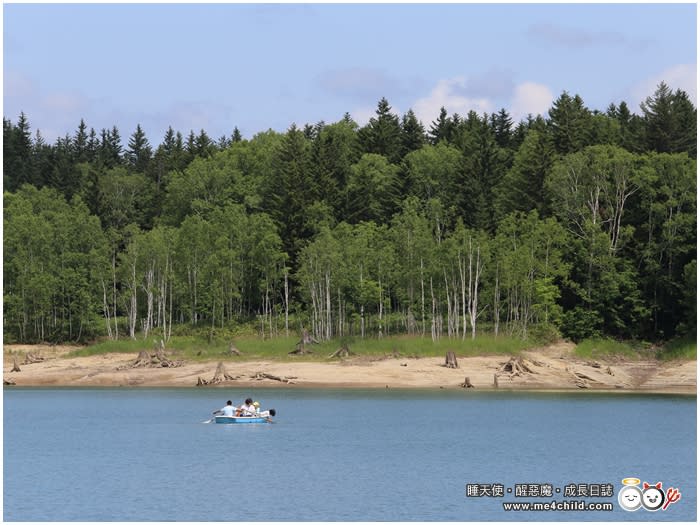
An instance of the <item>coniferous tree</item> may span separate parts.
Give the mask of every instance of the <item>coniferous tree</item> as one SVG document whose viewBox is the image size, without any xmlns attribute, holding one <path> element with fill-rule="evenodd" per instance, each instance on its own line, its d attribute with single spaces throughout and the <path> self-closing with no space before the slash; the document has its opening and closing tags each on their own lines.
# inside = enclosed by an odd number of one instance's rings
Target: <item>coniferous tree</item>
<svg viewBox="0 0 700 525">
<path fill-rule="evenodd" d="M 98 153 L 98 162 L 104 167 L 108 169 L 121 165 L 122 151 L 121 138 L 118 130 L 115 125 L 111 130 L 102 129 Z"/>
<path fill-rule="evenodd" d="M 94 128 L 91 128 L 87 139 L 86 150 L 86 154 L 88 162 L 93 162 L 97 159 L 100 143 Z"/>
<path fill-rule="evenodd" d="M 186 156 L 186 165 L 190 163 L 198 154 L 197 145 L 197 140 L 193 130 L 191 130 L 186 140 L 185 148 Z"/>
<path fill-rule="evenodd" d="M 546 206 L 544 192 L 544 182 L 555 161 L 555 151 L 549 135 L 544 132 L 532 130 L 526 136 L 524 141 L 515 155 L 513 165 L 496 188 L 494 202 L 495 210 L 498 220 L 515 211 L 529 212 L 537 209 L 539 216 L 546 216 Z"/>
<path fill-rule="evenodd" d="M 16 126 L 9 121 L 4 120 L 4 143 L 6 147 L 3 158 L 4 185 L 6 189 L 14 190 L 25 184 L 36 184 L 35 173 L 33 163 L 31 134 L 28 120 L 25 114 L 21 112 Z"/>
<path fill-rule="evenodd" d="M 411 152 L 419 149 L 426 144 L 426 140 L 424 127 L 418 120 L 413 110 L 409 109 L 407 113 L 402 117 L 401 130 L 401 142 L 402 146 L 401 151 L 401 159 Z"/>
<path fill-rule="evenodd" d="M 491 115 L 490 120 L 490 124 L 496 143 L 503 148 L 508 148 L 511 146 L 512 134 L 512 126 L 513 122 L 510 116 L 506 110 L 503 107 L 499 112 Z"/>
<path fill-rule="evenodd" d="M 402 145 L 401 144 L 401 127 L 398 116 L 392 113 L 392 109 L 386 98 L 382 98 L 378 104 L 375 117 L 372 117 L 367 125 L 358 132 L 364 153 L 373 153 L 385 156 L 390 162 L 395 163 L 400 162 Z"/>
<path fill-rule="evenodd" d="M 683 151 L 688 151 L 692 158 L 696 158 L 696 110 L 685 91 L 678 90 L 674 93 L 665 82 L 661 82 L 653 95 L 648 97 L 640 105 L 643 113 L 644 131 L 645 140 L 647 149 L 662 153 L 673 153 Z"/>
<path fill-rule="evenodd" d="M 549 125 L 557 152 L 564 155 L 578 151 L 590 144 L 591 124 L 591 113 L 585 106 L 579 94 L 572 97 L 565 91 L 553 104 L 549 111 Z"/>
<path fill-rule="evenodd" d="M 198 156 L 205 158 L 209 157 L 213 155 L 215 151 L 215 146 L 214 144 L 204 129 L 200 129 L 200 134 L 196 137 L 194 145 L 196 154 Z"/>
<path fill-rule="evenodd" d="M 73 139 L 73 150 L 76 163 L 77 162 L 87 162 L 90 160 L 88 150 L 88 143 L 89 137 L 87 131 L 87 126 L 83 118 L 81 119 L 77 130 Z"/>
<path fill-rule="evenodd" d="M 346 211 L 345 189 L 349 179 L 352 165 L 356 163 L 360 156 L 360 149 L 356 131 L 357 125 L 351 121 L 340 120 L 340 122 L 323 127 L 317 135 L 312 146 L 313 170 L 315 181 L 325 202 L 330 206 L 338 220 L 342 220 Z"/>
<path fill-rule="evenodd" d="M 129 168 L 135 172 L 140 173 L 146 173 L 150 161 L 152 156 L 152 149 L 147 138 L 140 125 L 141 124 L 137 124 L 137 128 L 130 138 L 126 153 L 126 157 Z"/>
<path fill-rule="evenodd" d="M 51 166 L 51 170 L 48 176 L 48 184 L 59 191 L 65 196 L 66 200 L 70 200 L 75 193 L 79 193 L 81 188 L 80 171 L 78 170 L 74 161 L 74 152 L 75 150 L 73 142 L 69 134 L 63 137 L 59 137 L 54 145 Z"/>
<path fill-rule="evenodd" d="M 307 219 L 308 209 L 317 199 L 318 194 L 311 173 L 309 144 L 302 131 L 293 124 L 286 133 L 278 150 L 274 154 L 272 175 L 266 182 L 265 194 L 266 209 L 277 224 L 285 251 L 289 254 L 291 267 L 296 270 L 297 256 L 305 239 L 309 238 L 310 225 Z"/>
<path fill-rule="evenodd" d="M 218 150 L 222 151 L 226 149 L 231 145 L 231 141 L 230 140 L 226 135 L 222 135 L 218 140 L 216 145 Z"/>
<path fill-rule="evenodd" d="M 442 140 L 450 142 L 452 138 L 452 127 L 450 119 L 444 106 L 440 110 L 437 120 L 432 122 L 429 132 L 430 139 L 432 144 L 436 145 Z"/>
</svg>

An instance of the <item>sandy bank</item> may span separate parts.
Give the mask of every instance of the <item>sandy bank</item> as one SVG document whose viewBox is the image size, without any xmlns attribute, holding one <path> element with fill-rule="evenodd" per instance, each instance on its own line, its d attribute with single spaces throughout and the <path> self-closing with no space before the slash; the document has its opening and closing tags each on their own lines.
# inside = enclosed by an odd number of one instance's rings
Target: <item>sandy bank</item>
<svg viewBox="0 0 700 525">
<path fill-rule="evenodd" d="M 572 354 L 573 344 L 562 343 L 522 353 L 526 369 L 514 374 L 500 370 L 508 358 L 501 356 L 458 358 L 459 368 L 452 369 L 444 367 L 444 358 L 368 358 L 354 357 L 326 362 L 286 361 L 250 361 L 233 358 L 225 361 L 226 372 L 235 379 L 223 381 L 213 386 L 236 387 L 260 387 L 283 386 L 317 387 L 418 388 L 440 388 L 459 389 L 467 376 L 476 390 L 493 390 L 495 376 L 500 389 L 545 390 L 563 390 L 674 393 L 696 394 L 697 390 L 697 361 L 681 361 L 661 363 L 652 360 L 606 361 L 588 361 L 577 358 Z M 170 368 L 132 368 L 136 354 L 109 354 L 86 357 L 65 357 L 74 347 L 32 345 L 6 345 L 4 349 L 4 380 L 17 386 L 182 387 L 195 387 L 199 380 L 212 381 L 219 361 L 186 362 L 181 366 Z M 27 353 L 41 357 L 42 361 L 24 364 Z M 15 358 L 21 369 L 18 373 L 12 371 Z"/>
</svg>

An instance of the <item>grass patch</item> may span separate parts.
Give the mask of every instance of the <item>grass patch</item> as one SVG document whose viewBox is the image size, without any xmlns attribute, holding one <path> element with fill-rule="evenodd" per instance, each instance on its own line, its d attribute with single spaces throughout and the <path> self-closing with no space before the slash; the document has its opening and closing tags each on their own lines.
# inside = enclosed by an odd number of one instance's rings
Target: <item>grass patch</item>
<svg viewBox="0 0 700 525">
<path fill-rule="evenodd" d="M 177 358 L 197 361 L 221 359 L 242 360 L 311 361 L 323 361 L 343 344 L 347 344 L 351 352 L 360 356 L 373 357 L 396 354 L 406 357 L 444 357 L 448 351 L 454 351 L 457 357 L 465 357 L 487 355 L 516 355 L 521 351 L 535 346 L 535 342 L 509 337 L 495 337 L 491 335 L 478 336 L 473 340 L 451 339 L 444 337 L 434 343 L 429 337 L 409 336 L 389 336 L 381 339 L 352 337 L 331 340 L 307 346 L 314 352 L 302 356 L 288 355 L 295 349 L 299 336 L 287 337 L 281 336 L 264 340 L 252 335 L 233 338 L 236 348 L 242 352 L 242 357 L 231 357 L 228 352 L 230 340 L 216 339 L 210 342 L 207 338 L 192 336 L 173 336 L 166 345 L 166 351 L 174 351 Z M 76 357 L 112 353 L 137 353 L 143 350 L 151 352 L 157 348 L 160 338 L 135 339 L 125 339 L 114 341 L 108 339 L 75 351 L 69 355 Z"/>
<path fill-rule="evenodd" d="M 617 357 L 632 359 L 640 358 L 639 352 L 632 347 L 630 343 L 616 341 L 611 339 L 599 338 L 593 338 L 591 339 L 585 339 L 576 346 L 575 355 L 581 358 L 590 359 Z"/>
<path fill-rule="evenodd" d="M 697 339 L 688 337 L 684 338 L 675 339 L 666 343 L 657 354 L 659 359 L 665 361 L 676 359 L 693 360 L 697 360 Z"/>
</svg>

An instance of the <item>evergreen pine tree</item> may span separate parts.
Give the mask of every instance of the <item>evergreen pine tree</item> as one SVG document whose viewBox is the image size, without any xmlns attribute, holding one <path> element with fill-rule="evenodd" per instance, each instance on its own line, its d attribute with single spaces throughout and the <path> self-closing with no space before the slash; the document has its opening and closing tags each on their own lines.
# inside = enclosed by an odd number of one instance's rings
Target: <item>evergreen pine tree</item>
<svg viewBox="0 0 700 525">
<path fill-rule="evenodd" d="M 437 120 L 432 122 L 429 132 L 430 141 L 434 145 L 438 144 L 441 140 L 450 141 L 451 139 L 451 127 L 447 112 L 444 106 L 442 106 Z"/>
<path fill-rule="evenodd" d="M 81 118 L 79 126 L 73 139 L 73 149 L 75 160 L 77 163 L 89 161 L 88 150 L 88 141 L 89 139 L 87 131 L 87 127 L 85 121 Z"/>
<path fill-rule="evenodd" d="M 555 101 L 549 111 L 549 125 L 557 152 L 564 155 L 579 151 L 590 144 L 592 122 L 590 112 L 585 106 L 579 94 L 571 97 L 565 90 L 560 97 Z"/>
<path fill-rule="evenodd" d="M 382 98 L 377 105 L 376 116 L 371 118 L 367 126 L 360 130 L 359 135 L 364 152 L 369 153 L 374 153 L 385 156 L 391 163 L 398 163 L 401 159 L 401 128 L 398 116 L 392 113 L 392 109 L 386 98 Z"/>
<path fill-rule="evenodd" d="M 137 128 L 130 138 L 125 156 L 129 167 L 132 171 L 145 174 L 152 156 L 152 149 L 140 124 L 137 124 Z"/>
<path fill-rule="evenodd" d="M 512 119 L 506 110 L 503 107 L 497 114 L 495 113 L 491 115 L 490 124 L 497 144 L 503 148 L 508 148 L 511 146 L 512 132 Z"/>
<path fill-rule="evenodd" d="M 25 114 L 21 112 L 16 127 L 9 120 L 4 122 L 4 145 L 3 160 L 4 188 L 13 192 L 23 184 L 38 184 L 33 164 L 33 149 L 29 122 Z"/>
<path fill-rule="evenodd" d="M 401 152 L 401 158 L 412 151 L 420 149 L 426 142 L 425 131 L 423 126 L 418 120 L 414 112 L 410 108 L 407 113 L 403 115 L 401 126 L 401 141 L 402 145 Z"/>
</svg>

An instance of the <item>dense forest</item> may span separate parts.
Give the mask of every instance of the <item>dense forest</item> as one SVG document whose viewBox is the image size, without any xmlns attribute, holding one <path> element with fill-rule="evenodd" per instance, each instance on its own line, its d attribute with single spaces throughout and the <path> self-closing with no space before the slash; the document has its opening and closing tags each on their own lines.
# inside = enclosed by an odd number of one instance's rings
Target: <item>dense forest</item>
<svg viewBox="0 0 700 525">
<path fill-rule="evenodd" d="M 4 117 L 4 336 L 6 341 L 85 341 L 100 337 L 162 337 L 190 333 L 227 334 L 246 326 L 266 337 L 307 329 L 319 339 L 400 334 L 463 338 L 484 332 L 525 337 L 567 337 L 575 340 L 600 335 L 657 342 L 696 333 L 696 109 L 686 93 L 661 83 L 634 114 L 624 101 L 601 112 L 587 108 L 580 96 L 562 92 L 547 113 L 515 123 L 505 108 L 494 114 L 449 115 L 444 109 L 425 128 L 411 110 L 399 117 L 384 98 L 369 123 L 361 128 L 347 114 L 340 122 L 290 127 L 284 134 L 268 130 L 245 140 L 236 127 L 230 136 L 210 138 L 204 130 L 185 136 L 169 127 L 155 149 L 139 125 L 124 145 L 117 127 L 97 132 L 81 120 L 76 130 L 48 145 L 23 113 L 15 123 Z"/>
</svg>

